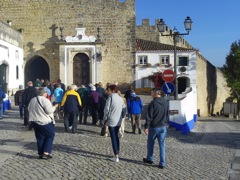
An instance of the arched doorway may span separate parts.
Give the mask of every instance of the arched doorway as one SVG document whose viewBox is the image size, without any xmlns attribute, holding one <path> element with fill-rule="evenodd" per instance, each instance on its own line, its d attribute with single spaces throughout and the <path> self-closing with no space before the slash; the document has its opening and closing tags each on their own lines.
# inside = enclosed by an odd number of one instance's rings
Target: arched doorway
<svg viewBox="0 0 240 180">
<path fill-rule="evenodd" d="M 84 85 L 88 85 L 90 82 L 90 67 L 89 58 L 86 54 L 82 53 L 79 53 L 75 55 L 73 59 L 73 83 L 79 86 L 83 84 Z"/>
<path fill-rule="evenodd" d="M 7 74 L 8 76 L 7 72 L 7 68 L 8 68 L 7 64 L 1 64 L 0 67 L 0 84 L 5 91 L 6 93 L 7 91 Z"/>
<path fill-rule="evenodd" d="M 179 77 L 178 80 L 178 93 L 180 94 L 185 91 L 187 87 L 190 87 L 190 79 L 187 77 Z"/>
<path fill-rule="evenodd" d="M 34 57 L 28 61 L 25 67 L 25 85 L 28 81 L 32 81 L 34 82 L 37 78 L 40 79 L 46 79 L 50 80 L 49 66 L 45 59 L 39 56 L 36 56 Z"/>
</svg>

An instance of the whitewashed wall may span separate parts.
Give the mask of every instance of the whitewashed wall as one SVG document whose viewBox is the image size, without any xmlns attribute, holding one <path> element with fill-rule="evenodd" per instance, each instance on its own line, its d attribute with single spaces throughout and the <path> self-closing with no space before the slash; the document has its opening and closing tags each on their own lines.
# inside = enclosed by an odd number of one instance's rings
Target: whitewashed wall
<svg viewBox="0 0 240 180">
<path fill-rule="evenodd" d="M 24 70 L 23 53 L 23 49 L 9 43 L 2 40 L 0 40 L 0 55 L 1 53 L 0 60 L 0 65 L 2 64 L 6 64 L 7 66 L 7 75 L 6 80 L 8 84 L 8 88 L 11 92 L 12 89 L 18 89 L 19 85 L 24 85 Z M 16 70 L 16 66 L 18 66 L 18 72 L 19 70 L 18 76 L 18 80 L 17 77 Z"/>
<path fill-rule="evenodd" d="M 136 80 L 135 87 L 137 88 L 141 88 L 142 86 L 142 78 L 147 77 L 155 72 L 162 72 L 167 69 L 172 69 L 173 71 L 174 63 L 174 53 L 170 51 L 162 51 L 160 52 L 136 52 L 136 58 L 135 64 L 138 64 L 138 56 L 148 56 L 148 63 L 152 64 L 152 67 L 142 67 L 140 66 L 135 69 L 136 72 L 135 77 L 135 82 Z M 194 92 L 196 92 L 196 52 L 194 51 L 192 52 L 179 52 L 178 51 L 177 56 L 184 56 L 189 57 L 189 66 L 187 66 L 187 70 L 186 75 L 182 74 L 178 70 L 177 75 L 180 76 L 190 77 L 190 82 L 191 86 L 189 87 L 192 87 Z M 161 67 L 157 66 L 157 63 L 160 63 L 160 56 L 162 55 L 168 55 L 170 59 L 170 64 L 172 64 L 172 66 L 170 67 Z"/>
</svg>

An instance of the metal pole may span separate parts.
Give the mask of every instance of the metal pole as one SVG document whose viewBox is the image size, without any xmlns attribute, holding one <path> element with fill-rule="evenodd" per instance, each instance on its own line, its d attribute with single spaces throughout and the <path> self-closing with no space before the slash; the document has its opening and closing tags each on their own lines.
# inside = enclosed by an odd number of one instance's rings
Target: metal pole
<svg viewBox="0 0 240 180">
<path fill-rule="evenodd" d="M 177 100 L 178 98 L 178 87 L 177 72 L 177 53 L 176 42 L 177 44 L 176 39 L 176 37 L 178 34 L 177 35 L 175 31 L 173 35 L 174 45 L 174 66 L 175 80 L 174 82 L 175 86 L 174 99 Z"/>
</svg>

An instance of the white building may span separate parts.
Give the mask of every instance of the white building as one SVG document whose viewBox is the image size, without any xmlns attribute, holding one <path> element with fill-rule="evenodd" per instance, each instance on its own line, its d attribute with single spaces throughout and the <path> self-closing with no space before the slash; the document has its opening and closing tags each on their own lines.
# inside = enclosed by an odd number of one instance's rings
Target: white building
<svg viewBox="0 0 240 180">
<path fill-rule="evenodd" d="M 196 50 L 177 47 L 177 55 L 176 60 L 177 72 L 174 73 L 178 81 L 178 99 L 174 100 L 173 94 L 165 98 L 170 99 L 170 112 L 172 113 L 170 117 L 170 124 L 178 129 L 183 131 L 183 133 L 187 133 L 194 127 L 194 123 L 197 119 L 197 108 L 196 75 Z M 149 93 L 151 88 L 154 87 L 154 83 L 148 77 L 158 72 L 163 73 L 165 69 L 170 69 L 174 70 L 174 46 L 159 43 L 145 40 L 137 39 L 136 42 L 136 47 L 135 78 L 135 87 L 137 93 Z"/>
<path fill-rule="evenodd" d="M 23 57 L 22 38 L 22 34 L 18 31 L 15 30 L 10 27 L 10 24 L 6 24 L 0 21 L 0 83 L 5 90 L 5 91 L 12 92 L 15 88 L 15 90 L 18 89 L 19 85 L 24 85 L 24 74 L 23 70 L 24 68 Z"/>
</svg>

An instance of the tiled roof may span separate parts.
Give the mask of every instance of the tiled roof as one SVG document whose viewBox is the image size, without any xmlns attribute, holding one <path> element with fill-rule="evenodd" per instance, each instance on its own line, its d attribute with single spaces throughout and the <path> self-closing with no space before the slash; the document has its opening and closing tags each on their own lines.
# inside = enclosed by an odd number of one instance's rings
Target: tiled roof
<svg viewBox="0 0 240 180">
<path fill-rule="evenodd" d="M 165 50 L 174 51 L 174 46 L 172 45 L 164 44 L 156 42 L 140 39 L 136 39 L 136 51 L 158 51 Z M 179 47 L 177 47 L 177 51 L 193 51 L 194 49 Z"/>
</svg>

